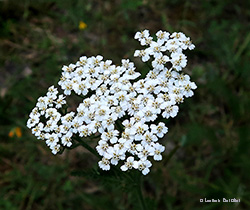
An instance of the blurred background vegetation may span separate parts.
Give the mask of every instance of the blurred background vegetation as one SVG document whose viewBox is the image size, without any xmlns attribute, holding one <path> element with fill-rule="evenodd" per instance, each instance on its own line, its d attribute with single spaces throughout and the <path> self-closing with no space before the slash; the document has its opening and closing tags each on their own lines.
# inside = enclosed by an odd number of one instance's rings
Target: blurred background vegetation
<svg viewBox="0 0 250 210">
<path fill-rule="evenodd" d="M 224 0 L 220 1 L 210 0 L 199 1 L 169 0 L 117 0 L 113 1 L 89 0 L 22 0 L 0 0 L 0 209 L 8 210 L 17 209 L 95 209 L 139 209 L 134 196 L 124 183 L 110 179 L 110 174 L 100 174 L 97 168 L 97 158 L 83 149 L 79 148 L 65 152 L 61 155 L 54 156 L 43 142 L 37 140 L 25 126 L 28 116 L 38 97 L 45 94 L 49 86 L 57 83 L 61 73 L 61 67 L 77 61 L 80 56 L 85 55 L 90 56 L 99 54 L 119 65 L 122 58 L 131 58 L 143 73 L 144 66 L 133 55 L 134 50 L 139 48 L 139 44 L 133 38 L 136 31 L 149 29 L 152 34 L 161 29 L 171 32 L 182 31 L 194 41 L 196 49 L 187 53 L 189 62 L 186 70 L 198 87 L 194 97 L 188 99 L 181 105 L 179 115 L 168 122 L 169 132 L 161 141 L 166 147 L 163 161 L 154 163 L 150 174 L 145 177 L 143 183 L 143 191 L 148 209 L 250 209 L 250 87 L 249 67 L 250 55 L 250 1 Z M 200 203 L 200 198 L 215 199 L 240 199 L 240 203 Z M 170 161 L 166 157 L 177 145 L 181 145 Z"/>
</svg>

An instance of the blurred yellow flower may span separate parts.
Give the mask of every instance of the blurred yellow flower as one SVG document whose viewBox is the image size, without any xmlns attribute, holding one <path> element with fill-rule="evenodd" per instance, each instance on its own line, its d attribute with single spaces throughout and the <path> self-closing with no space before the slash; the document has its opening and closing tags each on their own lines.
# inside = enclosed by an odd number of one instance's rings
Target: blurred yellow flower
<svg viewBox="0 0 250 210">
<path fill-rule="evenodd" d="M 11 139 L 14 135 L 14 132 L 12 131 L 10 131 L 8 135 Z"/>
<path fill-rule="evenodd" d="M 22 135 L 22 132 L 20 127 L 17 127 L 13 128 L 9 133 L 8 135 L 11 139 L 15 134 L 19 139 Z"/>
<path fill-rule="evenodd" d="M 87 28 L 87 24 L 85 22 L 81 21 L 79 23 L 79 29 L 81 30 L 85 30 L 83 29 Z"/>
</svg>

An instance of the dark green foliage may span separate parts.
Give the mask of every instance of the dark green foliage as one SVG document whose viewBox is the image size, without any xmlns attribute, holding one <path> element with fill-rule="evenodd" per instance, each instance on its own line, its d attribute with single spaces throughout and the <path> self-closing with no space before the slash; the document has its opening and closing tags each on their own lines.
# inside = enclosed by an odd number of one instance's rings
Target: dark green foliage
<svg viewBox="0 0 250 210">
<path fill-rule="evenodd" d="M 46 93 L 47 88 L 52 84 L 56 85 L 61 73 L 61 66 L 76 62 L 81 55 L 91 56 L 99 54 L 119 65 L 122 58 L 129 58 L 134 60 L 139 71 L 145 75 L 149 67 L 133 57 L 134 50 L 141 46 L 133 39 L 135 32 L 147 28 L 153 34 L 159 30 L 182 31 L 191 38 L 196 46 L 194 51 L 187 52 L 189 62 L 186 70 L 198 87 L 194 97 L 185 100 L 177 117 L 166 122 L 170 132 L 160 141 L 167 147 L 162 161 L 153 163 L 150 174 L 140 180 L 147 209 L 250 209 L 250 163 L 250 87 L 249 63 L 250 53 L 250 14 L 248 1 L 225 0 L 221 1 L 196 1 L 172 0 L 168 1 L 126 0 L 107 1 L 93 0 L 26 0 L 22 1 L 6 0 L 0 2 L 0 209 L 14 210 L 19 209 L 70 209 L 103 210 L 118 209 L 123 210 L 144 208 L 139 198 L 139 184 L 140 174 L 135 171 L 122 173 L 118 166 L 107 172 L 102 171 L 97 167 L 98 158 L 79 146 L 71 150 L 65 150 L 63 154 L 55 156 L 47 149 L 44 142 L 36 140 L 25 126 L 28 116 L 38 97 Z M 241 203 L 199 203 L 200 198 L 215 199 L 241 199 Z M 15 135 L 11 138 L 7 134 L 18 127 L 22 129 L 21 139 Z M 84 21 L 87 25 L 86 30 L 78 30 L 79 21 Z M 70 101 L 71 106 L 80 101 L 72 97 Z M 94 148 L 96 140 L 89 139 L 88 143 Z"/>
</svg>

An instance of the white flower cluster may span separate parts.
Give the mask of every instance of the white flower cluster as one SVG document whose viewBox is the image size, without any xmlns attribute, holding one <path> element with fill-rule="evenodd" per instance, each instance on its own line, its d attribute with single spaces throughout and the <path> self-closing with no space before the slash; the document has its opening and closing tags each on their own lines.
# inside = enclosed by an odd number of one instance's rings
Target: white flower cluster
<svg viewBox="0 0 250 210">
<path fill-rule="evenodd" d="M 160 116 L 167 119 L 176 116 L 178 112 L 178 104 L 183 102 L 185 97 L 191 97 L 196 86 L 195 83 L 190 81 L 190 77 L 180 72 L 187 65 L 187 59 L 182 50 L 190 49 L 191 51 L 194 47 L 189 38 L 182 33 L 174 33 L 170 35 L 168 32 L 159 31 L 156 33 L 157 39 L 155 42 L 150 35 L 148 30 L 136 33 L 135 38 L 139 40 L 142 45 L 148 48 L 135 51 L 134 56 L 139 56 L 145 62 L 151 59 L 153 69 L 149 71 L 145 79 L 138 80 L 141 74 L 136 72 L 134 64 L 128 60 L 123 59 L 121 66 L 113 65 L 111 60 L 103 61 L 103 57 L 99 55 L 95 57 L 88 58 L 84 56 L 75 64 L 71 64 L 62 68 L 62 75 L 59 84 L 64 93 L 58 96 L 58 90 L 53 86 L 49 88 L 46 96 L 39 98 L 35 108 L 31 112 L 27 125 L 38 139 L 43 139 L 55 155 L 60 149 L 60 147 L 71 147 L 74 135 L 85 137 L 99 133 L 101 137 L 96 148 L 97 151 L 102 158 L 98 163 L 101 169 L 105 170 L 109 170 L 111 165 L 116 165 L 121 161 L 121 170 L 126 171 L 133 168 L 139 170 L 145 175 L 150 171 L 149 169 L 152 165 L 150 157 L 157 161 L 162 159 L 161 153 L 165 150 L 164 146 L 158 143 L 158 139 L 163 137 L 168 131 L 168 129 L 163 122 L 156 124 L 152 123 Z M 65 97 L 73 92 L 76 94 L 84 97 L 83 101 L 79 105 L 76 111 L 63 114 L 61 108 L 66 105 Z M 132 83 L 131 80 L 137 79 L 137 81 Z M 167 69 L 167 65 L 172 66 Z"/>
</svg>

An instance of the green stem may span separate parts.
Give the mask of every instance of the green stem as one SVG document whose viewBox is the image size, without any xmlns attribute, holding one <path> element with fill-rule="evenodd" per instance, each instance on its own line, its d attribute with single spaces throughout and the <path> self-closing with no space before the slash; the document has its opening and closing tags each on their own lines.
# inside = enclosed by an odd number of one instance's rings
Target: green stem
<svg viewBox="0 0 250 210">
<path fill-rule="evenodd" d="M 101 134 L 97 135 L 93 135 L 89 137 L 91 140 L 94 139 L 101 137 Z"/>
<path fill-rule="evenodd" d="M 76 143 L 78 144 L 74 144 L 70 147 L 67 147 L 67 149 L 71 150 L 81 145 L 80 143 Z"/>
<path fill-rule="evenodd" d="M 141 173 L 139 173 L 136 186 L 137 190 L 137 194 L 141 205 L 141 209 L 143 210 L 147 210 L 146 203 L 145 205 L 145 200 L 143 196 L 142 189 L 142 177 Z"/>
<path fill-rule="evenodd" d="M 123 127 L 120 121 L 118 119 L 115 123 L 115 125 L 116 125 L 118 130 L 122 133 L 123 131 Z"/>
<path fill-rule="evenodd" d="M 58 154 L 62 154 L 64 152 L 65 148 L 64 146 L 63 149 L 58 152 Z"/>
<path fill-rule="evenodd" d="M 64 115 L 68 114 L 67 113 L 68 105 L 66 105 L 64 109 Z"/>
<path fill-rule="evenodd" d="M 80 137 L 76 136 L 75 139 L 77 141 L 85 148 L 90 152 L 96 156 L 96 157 L 100 158 L 100 154 L 99 156 L 98 152 L 85 142 L 80 139 Z"/>
<path fill-rule="evenodd" d="M 149 61 L 147 61 L 146 64 L 151 71 L 151 67 L 152 69 L 151 65 L 149 63 Z"/>
<path fill-rule="evenodd" d="M 174 149 L 173 149 L 165 160 L 163 164 L 165 167 L 167 165 L 170 160 L 176 152 L 181 146 L 178 144 L 177 144 Z"/>
</svg>

